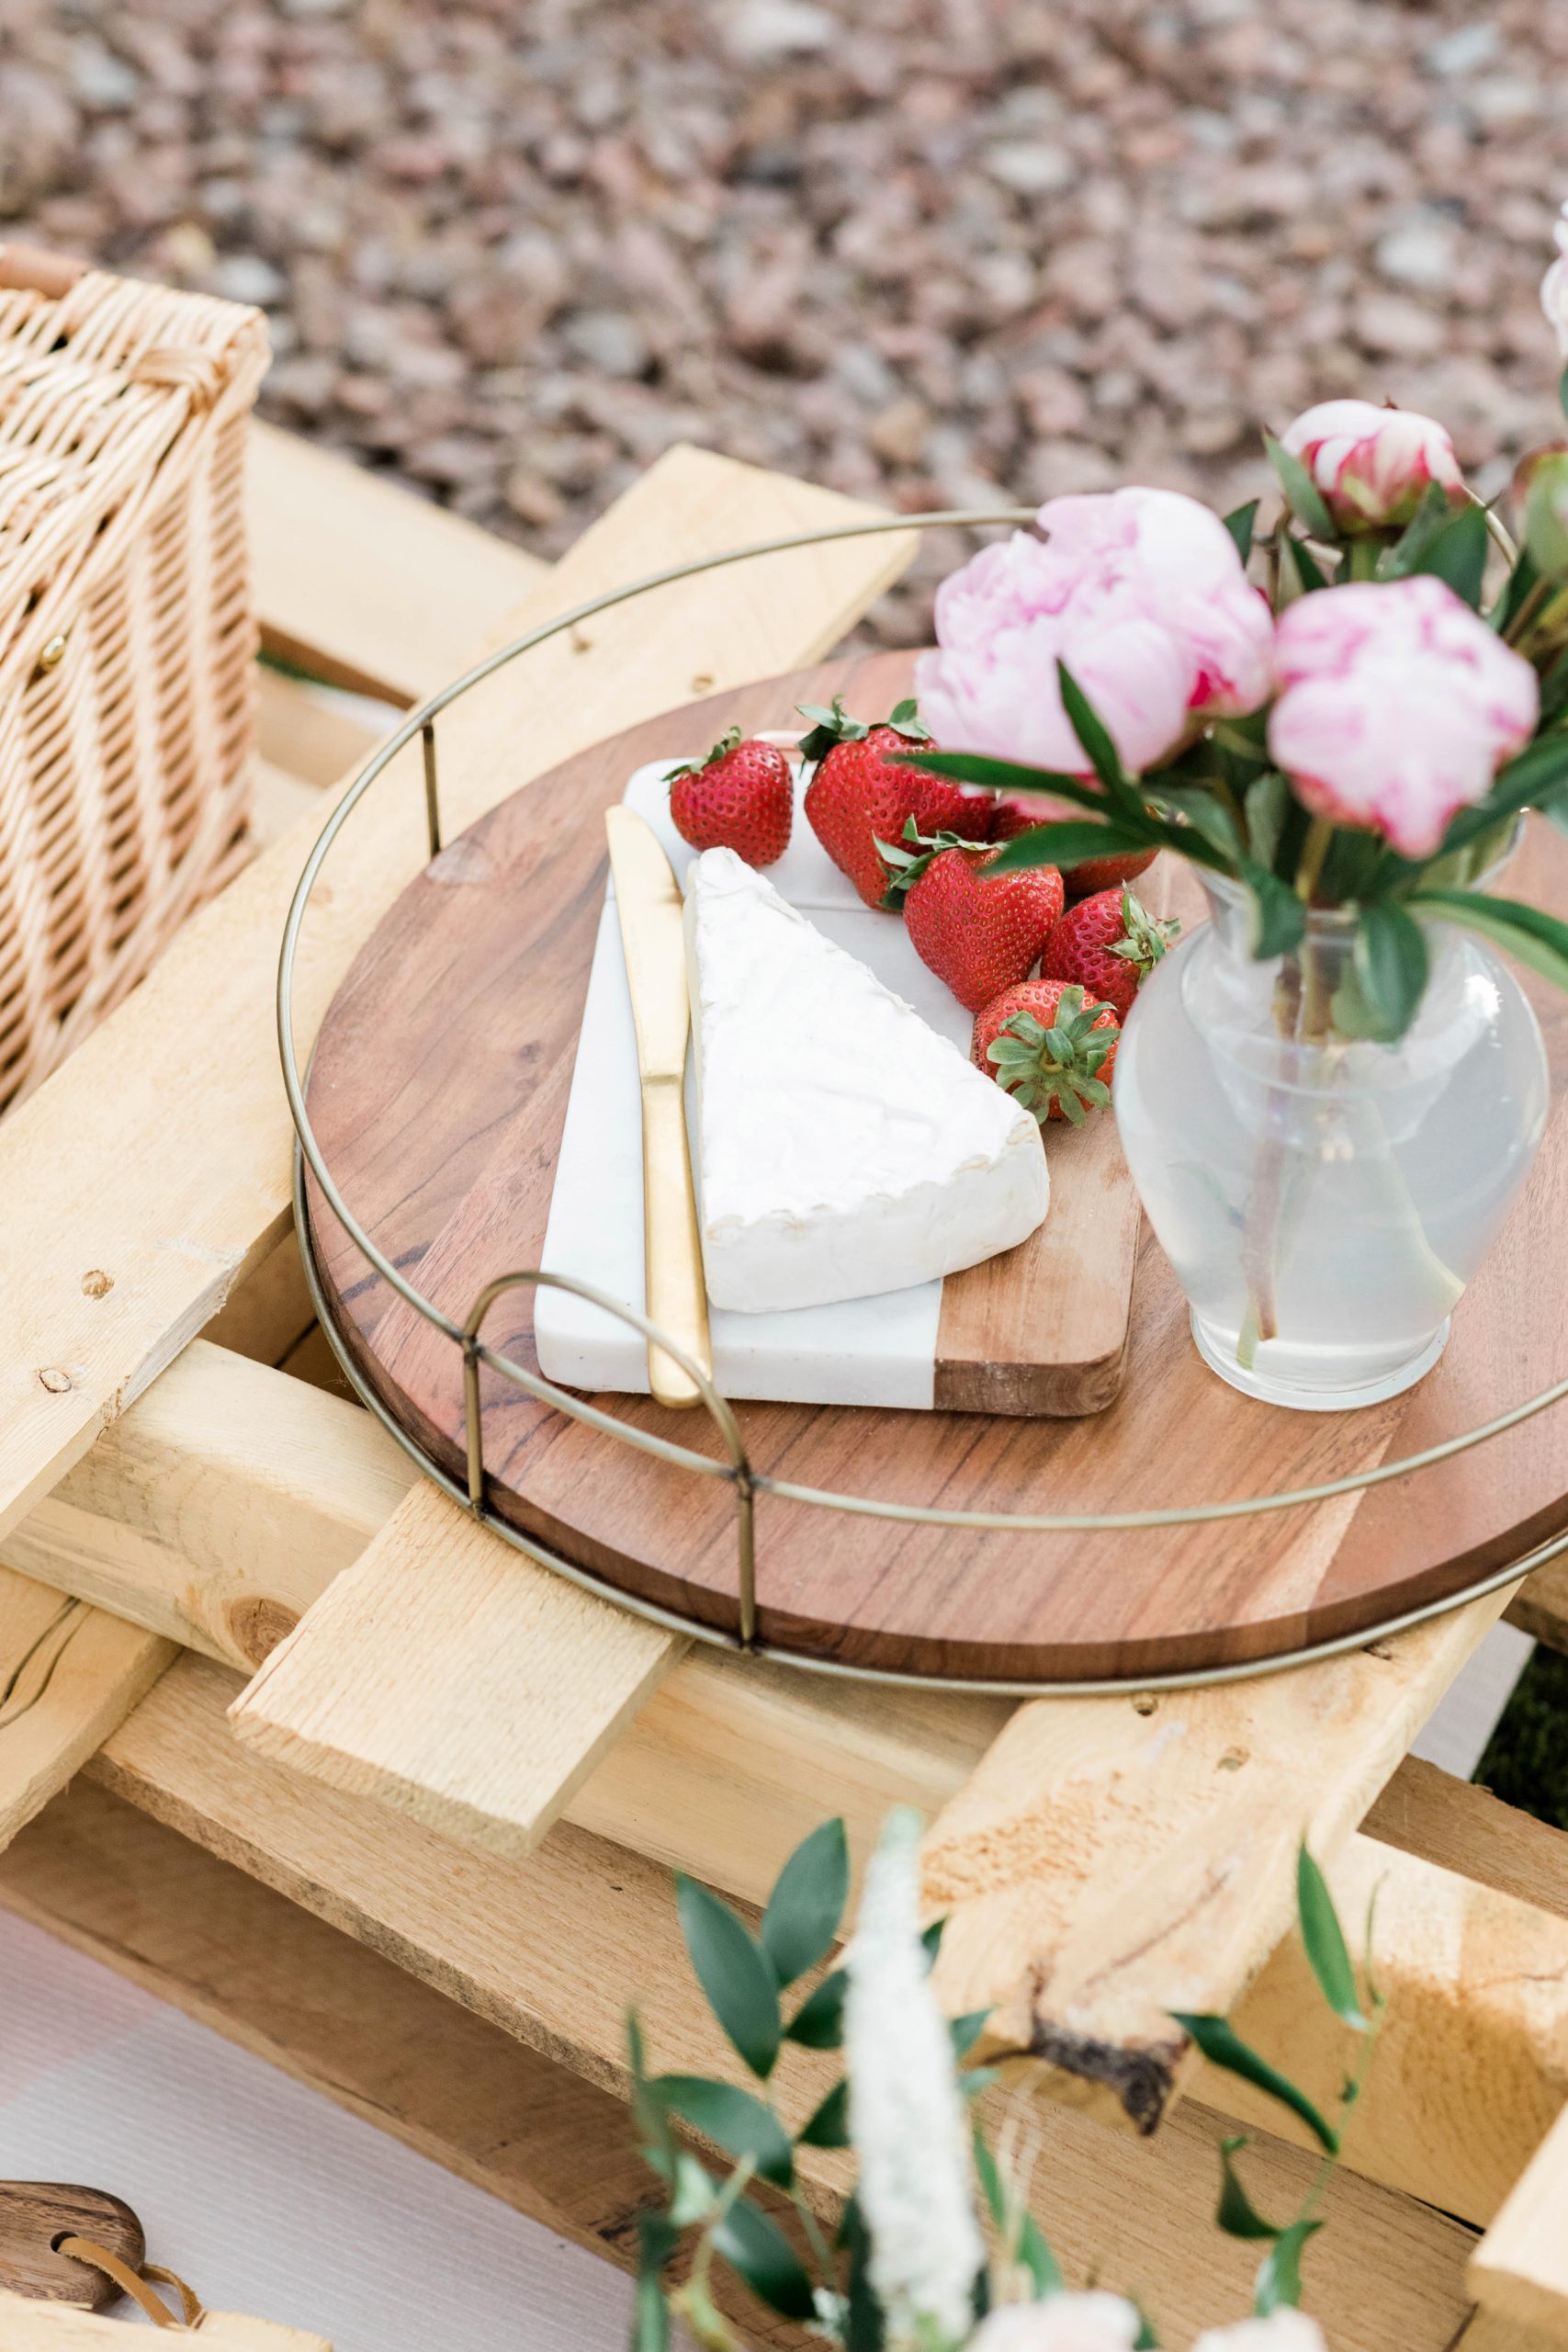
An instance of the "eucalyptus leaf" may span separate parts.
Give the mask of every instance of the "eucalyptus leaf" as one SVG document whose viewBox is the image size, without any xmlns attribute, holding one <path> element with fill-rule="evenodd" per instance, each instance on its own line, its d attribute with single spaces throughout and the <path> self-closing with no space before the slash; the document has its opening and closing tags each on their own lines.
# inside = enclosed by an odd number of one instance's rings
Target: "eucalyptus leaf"
<svg viewBox="0 0 1568 2352">
<path fill-rule="evenodd" d="M 637 2216 L 638 2267 L 631 2336 L 632 2352 L 667 2352 L 671 2343 L 671 2324 L 663 2290 L 662 2272 L 679 2243 L 679 2232 L 663 2213 L 645 2212 Z"/>
<path fill-rule="evenodd" d="M 693 1965 L 714 2015 L 743 2061 L 760 2078 L 767 2078 L 777 2057 L 782 2032 L 777 1978 L 770 1960 L 738 1916 L 703 1883 L 677 1872 L 679 1917 Z"/>
<path fill-rule="evenodd" d="M 1021 2265 L 1030 2275 L 1036 2301 L 1063 2290 L 1065 2278 L 1045 2235 L 1021 2197 L 1009 2198 L 1006 2180 L 982 2131 L 976 2126 L 973 2137 L 976 2170 L 991 2221 L 1003 2238 L 1008 2258 Z"/>
<path fill-rule="evenodd" d="M 1303 1841 L 1297 1853 L 1297 1905 L 1302 1939 L 1310 1964 L 1329 2007 L 1348 2025 L 1360 2032 L 1368 2030 L 1368 2021 L 1362 2010 L 1346 1939 L 1323 1873 Z"/>
<path fill-rule="evenodd" d="M 1240 2077 L 1280 2101 L 1304 2121 L 1328 2154 L 1337 2154 L 1339 2137 L 1303 2092 L 1243 2041 L 1224 2017 L 1172 2011 L 1172 2016 L 1210 2062 Z"/>
<path fill-rule="evenodd" d="M 886 2337 L 881 2305 L 869 2279 L 870 2237 L 856 2199 L 852 2195 L 846 2203 L 840 2236 L 849 2258 L 845 2352 L 883 2352 Z"/>
<path fill-rule="evenodd" d="M 1328 508 L 1306 468 L 1270 434 L 1262 435 L 1268 458 L 1292 512 L 1308 531 L 1324 541 L 1336 542 L 1339 535 Z"/>
<path fill-rule="evenodd" d="M 777 2225 L 745 2198 L 737 2200 L 714 2229 L 713 2240 L 716 2249 L 760 2299 L 786 2318 L 802 2322 L 815 2317 L 815 2301 L 811 2278 Z"/>
<path fill-rule="evenodd" d="M 669 2184 L 675 2179 L 677 2154 L 661 2105 L 649 2092 L 644 2045 L 639 2019 L 635 2009 L 626 2016 L 626 2030 L 629 2069 L 632 2079 L 632 2111 L 644 2160 Z"/>
<path fill-rule="evenodd" d="M 1568 924 L 1533 906 L 1478 892 L 1461 890 L 1426 890 L 1414 893 L 1406 903 L 1453 922 L 1485 938 L 1561 988 L 1568 989 Z"/>
<path fill-rule="evenodd" d="M 842 2148 L 849 2144 L 848 2114 L 849 2085 L 842 2080 L 828 2093 L 796 2135 L 799 2143 L 828 2149 Z"/>
<path fill-rule="evenodd" d="M 1247 562 L 1251 555 L 1257 518 L 1261 501 L 1256 498 L 1232 511 L 1224 517 L 1224 527 L 1230 533 L 1243 565 Z"/>
<path fill-rule="evenodd" d="M 761 1941 L 782 1987 L 789 1985 L 817 1963 L 829 1949 L 838 1933 L 849 1891 L 849 1857 L 843 1819 L 836 1817 L 820 1825 L 797 1847 L 785 1862 L 770 1895 L 761 1928 Z"/>
<path fill-rule="evenodd" d="M 946 1917 L 944 1916 L 931 1922 L 921 1934 L 920 1940 L 922 1951 L 925 1956 L 928 1973 L 934 1965 L 941 1948 L 946 1925 Z"/>
<path fill-rule="evenodd" d="M 676 2113 L 703 2136 L 736 2158 L 750 2158 L 758 2177 L 787 2189 L 794 2177 L 790 2140 L 775 2114 L 764 2102 L 738 2086 L 696 2075 L 668 2075 L 656 2077 L 649 2088 L 667 2111 Z"/>
<path fill-rule="evenodd" d="M 1249 2143 L 1245 2134 L 1226 2136 L 1221 2143 L 1222 2188 L 1215 2216 L 1216 2226 L 1227 2235 L 1243 2240 L 1275 2240 L 1282 2234 L 1282 2227 L 1269 2222 L 1258 2213 L 1236 2172 L 1233 2157 Z"/>
<path fill-rule="evenodd" d="M 1302 2290 L 1300 2271 L 1303 2253 L 1311 2237 L 1324 2226 L 1322 2219 L 1298 2220 L 1281 2233 L 1260 2267 L 1255 2285 L 1255 2310 L 1264 2318 L 1279 2308 L 1299 2306 Z"/>
<path fill-rule="evenodd" d="M 990 2013 L 988 2008 L 967 2013 L 949 2020 L 949 2031 L 955 2061 L 962 2061 L 968 2055 L 982 2033 Z"/>
<path fill-rule="evenodd" d="M 835 2049 L 841 2046 L 843 2035 L 842 2016 L 848 1977 L 840 1968 L 825 1976 L 798 2008 L 784 2030 L 785 2038 L 800 2045 L 815 2049 Z"/>
</svg>

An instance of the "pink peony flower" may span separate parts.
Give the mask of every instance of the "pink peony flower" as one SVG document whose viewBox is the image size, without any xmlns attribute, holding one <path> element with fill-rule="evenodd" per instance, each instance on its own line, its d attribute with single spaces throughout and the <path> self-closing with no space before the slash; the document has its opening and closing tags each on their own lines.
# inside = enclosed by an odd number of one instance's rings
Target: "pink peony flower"
<svg viewBox="0 0 1568 2352">
<path fill-rule="evenodd" d="M 1092 771 L 1062 707 L 1055 663 L 1063 660 L 1109 730 L 1125 764 L 1136 773 L 1179 745 L 1196 714 L 1249 712 L 1268 698 L 1272 622 L 1263 595 L 1248 582 L 1229 532 L 1209 510 L 1181 493 L 1131 487 L 1113 492 L 1057 498 L 1039 510 L 1044 542 L 1023 532 L 983 550 L 942 585 L 936 603 L 937 651 L 921 656 L 917 681 L 922 717 L 944 748 L 995 755 L 1083 776 Z"/>
<path fill-rule="evenodd" d="M 968 2352 L 1132 2352 L 1143 2325 L 1135 2306 L 1112 2293 L 1099 2290 L 1082 2293 L 1058 2293 L 1037 2301 L 1002 2305 L 989 2312 L 969 2342 Z"/>
<path fill-rule="evenodd" d="M 1277 625 L 1274 660 L 1281 691 L 1269 719 L 1269 749 L 1308 808 L 1340 824 L 1380 830 L 1401 854 L 1417 859 L 1435 851 L 1453 813 L 1484 797 L 1498 767 L 1530 739 L 1539 713 L 1537 675 L 1444 582 L 1424 575 L 1387 583 L 1352 583 L 1304 595 L 1289 607 Z"/>
<path fill-rule="evenodd" d="M 1436 481 L 1452 495 L 1462 493 L 1462 479 L 1450 435 L 1439 423 L 1412 412 L 1382 407 L 1359 400 L 1343 399 L 1320 403 L 1299 416 L 1281 437 L 1282 447 L 1303 462 L 1340 528 L 1350 532 L 1402 526 L 1413 518 L 1429 484 Z"/>
<path fill-rule="evenodd" d="M 1557 256 L 1545 273 L 1540 290 L 1542 310 L 1548 322 L 1555 330 L 1562 356 L 1568 361 L 1568 203 L 1565 203 L 1553 230 Z"/>
</svg>

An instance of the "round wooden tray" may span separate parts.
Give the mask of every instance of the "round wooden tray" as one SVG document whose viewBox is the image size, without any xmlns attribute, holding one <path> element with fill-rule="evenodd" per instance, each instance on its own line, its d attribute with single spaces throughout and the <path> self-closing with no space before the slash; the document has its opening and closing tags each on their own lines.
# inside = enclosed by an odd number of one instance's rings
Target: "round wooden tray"
<svg viewBox="0 0 1568 2352">
<path fill-rule="evenodd" d="M 790 725 L 795 704 L 842 692 L 855 712 L 882 711 L 909 687 L 911 655 L 845 660 L 687 707 L 603 744 L 496 807 L 409 886 L 356 960 L 327 1014 L 311 1065 L 308 1107 L 327 1166 L 372 1239 L 436 1306 L 461 1322 L 484 1278 L 539 1261 L 606 866 L 601 815 L 639 763 L 700 750 L 733 721 L 748 729 Z M 759 1633 L 779 1653 L 892 1673 L 1043 1683 L 1224 1671 L 1385 1627 L 1410 1611 L 1456 1599 L 1568 1528 L 1568 1449 L 1562 1413 L 1551 1410 L 1447 1463 L 1319 1505 L 1176 1529 L 1083 1534 L 958 1530 L 865 1518 L 759 1494 L 756 1523 Z M 1203 1368 L 1189 1339 L 1184 1300 L 1147 1230 L 1141 1245 L 1125 1387 L 1109 1410 L 1078 1420 L 1023 1421 L 964 1414 L 742 1404 L 737 1408 L 752 1466 L 765 1477 L 926 1508 L 1027 1512 L 1122 1511 L 1264 1496 L 1363 1472 L 1479 1425 L 1568 1374 L 1561 1277 L 1568 1134 L 1558 1113 L 1528 1189 L 1492 1258 L 1457 1312 L 1446 1357 L 1410 1395 L 1349 1415 L 1299 1415 L 1242 1398 Z M 617 1589 L 733 1635 L 739 1572 L 731 1489 L 620 1443 L 485 1374 L 484 1455 L 495 1514 Z M 389 1292 L 308 1182 L 308 1241 L 339 1347 L 399 1429 L 454 1479 L 464 1478 L 462 1369 L 457 1347 Z M 1508 888 L 1568 908 L 1568 842 L 1533 820 Z M 668 1412 L 642 1397 L 593 1400 L 619 1419 L 721 1458 L 705 1415 Z M 532 1291 L 505 1295 L 484 1327 L 491 1346 L 534 1369 Z M 1568 1067 L 1568 1002 L 1532 983 L 1556 1079 Z"/>
</svg>

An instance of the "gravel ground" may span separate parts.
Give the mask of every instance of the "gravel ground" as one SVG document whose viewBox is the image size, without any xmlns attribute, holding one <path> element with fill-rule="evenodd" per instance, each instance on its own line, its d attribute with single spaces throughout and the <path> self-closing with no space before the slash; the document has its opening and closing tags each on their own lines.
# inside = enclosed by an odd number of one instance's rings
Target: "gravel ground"
<svg viewBox="0 0 1568 2352">
<path fill-rule="evenodd" d="M 1386 395 L 1443 416 L 1483 490 L 1556 421 L 1553 350 L 1535 302 L 1557 199 L 1568 190 L 1568 10 L 1557 0 L 1399 6 L 1389 0 L 4 0 L 0 9 L 0 222 L 108 263 L 264 304 L 277 349 L 264 410 L 551 555 L 667 444 L 686 436 L 910 510 L 1152 480 L 1234 501 L 1258 484 L 1256 427 L 1333 393 Z M 921 572 L 874 616 L 890 642 L 926 634 L 931 582 L 953 552 L 932 545 Z"/>
</svg>

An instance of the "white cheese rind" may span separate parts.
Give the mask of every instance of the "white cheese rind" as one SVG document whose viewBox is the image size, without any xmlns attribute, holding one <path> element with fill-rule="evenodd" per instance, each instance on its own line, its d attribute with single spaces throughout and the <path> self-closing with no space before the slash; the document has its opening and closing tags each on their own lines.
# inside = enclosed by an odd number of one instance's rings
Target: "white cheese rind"
<svg viewBox="0 0 1568 2352">
<path fill-rule="evenodd" d="M 701 1226 L 707 1289 L 716 1306 L 758 1314 L 874 1295 L 960 1272 L 1024 1240 L 1044 1220 L 1050 1186 L 1038 1124 L 860 962 L 821 933 L 731 850 L 711 850 L 694 861 L 688 876 L 687 946 L 699 1100 Z"/>
</svg>

